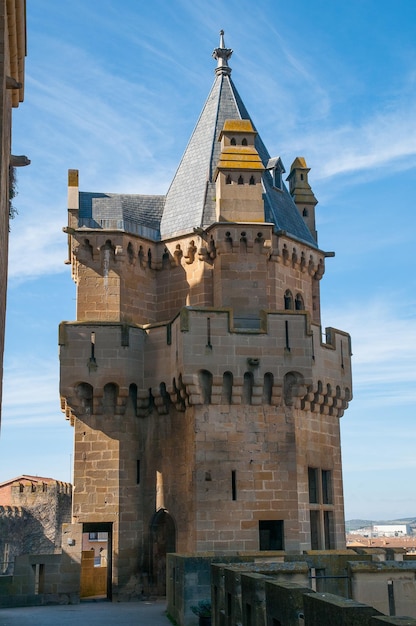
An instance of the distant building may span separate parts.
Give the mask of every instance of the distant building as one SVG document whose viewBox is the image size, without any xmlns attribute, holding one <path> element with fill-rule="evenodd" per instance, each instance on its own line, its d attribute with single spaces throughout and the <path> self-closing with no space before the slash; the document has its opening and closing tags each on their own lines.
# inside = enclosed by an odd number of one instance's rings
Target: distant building
<svg viewBox="0 0 416 626">
<path fill-rule="evenodd" d="M 73 532 L 107 532 L 111 589 L 119 598 L 130 597 L 144 586 L 164 594 L 166 552 L 230 554 L 245 551 L 345 549 L 345 535 L 339 422 L 351 398 L 351 347 L 348 333 L 327 327 L 324 339 L 321 332 L 320 285 L 329 253 L 319 249 L 315 224 L 316 200 L 308 180 L 309 169 L 303 156 L 294 159 L 288 177 L 289 191 L 283 180 L 285 169 L 280 157 L 270 157 L 233 83 L 228 62 L 232 51 L 225 47 L 223 35 L 213 55 L 217 62 L 215 82 L 166 196 L 80 192 L 77 169 L 69 172 L 67 236 L 73 277 L 77 287 L 77 320 L 59 326 L 62 407 L 75 432 Z"/>
<path fill-rule="evenodd" d="M 82 551 L 94 551 L 94 565 L 97 566 L 101 565 L 103 558 L 107 559 L 107 552 L 108 532 L 93 532 L 83 533 L 82 538 Z"/>
<path fill-rule="evenodd" d="M 24 81 L 26 46 L 26 0 L 0 0 L 0 84 L 2 85 L 0 101 L 0 244 L 0 419 L 1 414 L 3 367 L 7 280 L 10 203 L 11 199 L 14 175 L 14 169 L 15 165 L 28 164 L 24 157 L 11 157 L 12 112 L 12 107 L 18 107 L 24 96 Z"/>
<path fill-rule="evenodd" d="M 412 534 L 411 526 L 407 524 L 374 524 L 372 528 L 372 533 L 376 536 L 384 536 L 389 537 L 400 536 L 404 536 Z"/>
<path fill-rule="evenodd" d="M 14 558 L 23 554 L 54 554 L 61 552 L 62 524 L 71 522 L 72 486 L 68 483 L 63 483 L 50 478 L 37 477 L 28 475 L 23 475 L 0 484 L 0 573 L 9 574 L 13 572 L 13 566 Z"/>
</svg>

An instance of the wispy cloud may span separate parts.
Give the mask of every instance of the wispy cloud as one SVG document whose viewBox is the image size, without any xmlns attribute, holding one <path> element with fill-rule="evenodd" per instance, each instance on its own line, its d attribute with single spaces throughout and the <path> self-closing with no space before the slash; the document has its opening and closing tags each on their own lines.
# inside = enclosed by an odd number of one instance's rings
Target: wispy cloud
<svg viewBox="0 0 416 626">
<path fill-rule="evenodd" d="M 2 420 L 4 426 L 13 425 L 13 428 L 25 428 L 30 425 L 35 428 L 37 424 L 47 425 L 55 423 L 60 414 L 59 395 L 59 371 L 57 362 L 45 359 L 38 359 L 32 354 L 26 354 L 26 363 L 22 364 L 21 359 L 17 359 L 5 368 L 3 387 Z"/>
<path fill-rule="evenodd" d="M 411 303 L 404 309 L 393 306 L 397 301 L 394 294 L 389 293 L 389 298 L 369 297 L 364 306 L 355 300 L 348 306 L 347 304 L 325 312 L 333 325 L 348 331 L 352 336 L 354 387 L 355 393 L 359 398 L 361 408 L 395 406 L 413 403 L 416 399 L 416 371 L 414 364 L 416 349 L 416 310 Z"/>
<path fill-rule="evenodd" d="M 398 103 L 394 110 L 375 113 L 371 118 L 363 120 L 355 125 L 325 128 L 319 131 L 315 131 L 303 138 L 305 152 L 309 155 L 309 162 L 320 163 L 320 167 L 315 170 L 314 175 L 317 180 L 321 178 L 325 179 L 342 174 L 354 172 L 368 172 L 373 179 L 377 176 L 385 176 L 386 166 L 392 166 L 397 170 L 407 169 L 416 167 L 416 127 L 409 122 L 416 116 L 416 103 Z"/>
</svg>

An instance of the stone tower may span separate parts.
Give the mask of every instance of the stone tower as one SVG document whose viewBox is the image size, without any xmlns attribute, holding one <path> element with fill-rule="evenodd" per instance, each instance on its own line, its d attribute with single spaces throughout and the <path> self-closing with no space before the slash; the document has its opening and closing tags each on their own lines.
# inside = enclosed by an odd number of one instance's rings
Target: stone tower
<svg viewBox="0 0 416 626">
<path fill-rule="evenodd" d="M 229 554 L 235 551 L 337 549 L 345 547 L 339 419 L 351 398 L 350 337 L 344 332 L 328 327 L 323 341 L 320 323 L 319 282 L 324 274 L 326 253 L 318 248 L 314 216 L 316 200 L 307 181 L 308 168 L 303 157 L 295 160 L 289 176 L 293 198 L 283 182 L 284 168 L 280 157 L 270 157 L 232 81 L 228 61 L 233 51 L 225 47 L 223 33 L 213 55 L 217 62 L 215 82 L 166 196 L 153 196 L 79 192 L 77 170 L 69 170 L 68 241 L 73 277 L 77 287 L 77 320 L 60 325 L 61 396 L 63 410 L 75 429 L 73 520 L 87 530 L 107 530 L 111 538 L 109 553 L 113 588 L 122 597 L 137 574 L 160 588 L 166 551 Z"/>
</svg>

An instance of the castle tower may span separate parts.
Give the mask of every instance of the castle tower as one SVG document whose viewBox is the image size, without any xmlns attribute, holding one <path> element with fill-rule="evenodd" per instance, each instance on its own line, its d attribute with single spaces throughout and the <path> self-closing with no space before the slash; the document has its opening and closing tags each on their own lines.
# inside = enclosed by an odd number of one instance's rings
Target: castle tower
<svg viewBox="0 0 416 626">
<path fill-rule="evenodd" d="M 315 207 L 318 203 L 308 181 L 308 174 L 310 170 L 307 166 L 304 157 L 298 157 L 292 162 L 290 173 L 288 177 L 290 193 L 300 213 L 304 219 L 313 237 L 317 242 L 317 235 L 315 223 Z"/>
<path fill-rule="evenodd" d="M 350 338 L 345 332 L 328 328 L 323 342 L 320 323 L 319 282 L 324 274 L 326 253 L 319 249 L 315 238 L 283 182 L 284 167 L 279 157 L 270 157 L 232 81 L 228 62 L 232 52 L 225 47 L 223 35 L 213 55 L 217 62 L 215 81 L 166 197 L 79 192 L 77 170 L 69 171 L 69 209 L 68 236 L 70 260 L 77 289 L 77 320 L 60 325 L 61 396 L 63 410 L 75 429 L 73 521 L 87 530 L 107 531 L 111 534 L 110 559 L 113 592 L 124 598 L 135 576 L 150 576 L 156 591 L 163 591 L 163 562 L 167 551 L 230 554 L 236 551 L 328 549 L 344 548 L 345 544 L 339 420 L 351 398 Z"/>
</svg>

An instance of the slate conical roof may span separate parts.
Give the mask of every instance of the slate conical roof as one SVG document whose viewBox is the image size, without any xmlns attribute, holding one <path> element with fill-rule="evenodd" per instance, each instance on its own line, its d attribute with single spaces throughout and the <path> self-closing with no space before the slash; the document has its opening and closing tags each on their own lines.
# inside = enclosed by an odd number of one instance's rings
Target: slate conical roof
<svg viewBox="0 0 416 626">
<path fill-rule="evenodd" d="M 216 222 L 215 203 L 216 188 L 214 178 L 221 151 L 219 137 L 226 120 L 250 120 L 255 130 L 254 122 L 250 117 L 231 79 L 231 68 L 227 65 L 233 51 L 226 48 L 221 30 L 220 46 L 214 50 L 213 57 L 217 60 L 216 77 L 206 102 L 166 196 L 158 196 L 80 192 L 79 227 L 104 228 L 125 230 L 156 241 L 193 233 L 194 228 L 206 228 Z M 283 182 L 279 191 L 274 187 L 270 168 L 277 167 L 284 171 L 283 165 L 279 157 L 271 158 L 258 133 L 255 139 L 255 146 L 265 168 L 262 178 L 266 222 L 274 223 L 276 230 L 282 231 L 317 248 L 316 243 Z"/>
<path fill-rule="evenodd" d="M 221 147 L 218 138 L 226 120 L 234 120 L 248 119 L 254 125 L 231 78 L 231 69 L 227 64 L 232 52 L 224 46 L 223 30 L 220 36 L 220 46 L 214 50 L 213 57 L 217 59 L 216 78 L 166 196 L 160 227 L 162 239 L 192 232 L 195 227 L 205 228 L 215 222 L 215 186 L 214 177 L 216 166 L 220 157 Z M 279 191 L 274 188 L 271 171 L 264 171 L 263 181 L 266 221 L 274 223 L 277 230 L 282 230 L 316 248 L 316 244 L 284 184 Z M 265 168 L 270 160 L 270 156 L 258 133 L 254 143 Z"/>
</svg>

